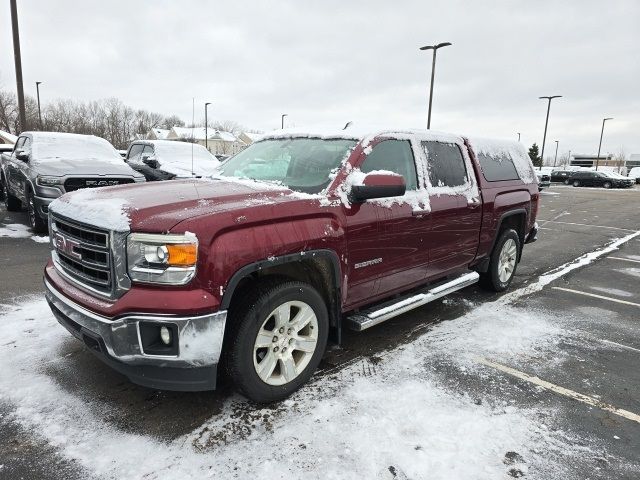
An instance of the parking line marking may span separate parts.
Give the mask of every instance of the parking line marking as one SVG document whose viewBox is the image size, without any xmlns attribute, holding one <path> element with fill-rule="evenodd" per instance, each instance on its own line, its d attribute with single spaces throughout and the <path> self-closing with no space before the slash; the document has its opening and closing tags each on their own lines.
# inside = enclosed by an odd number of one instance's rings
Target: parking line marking
<svg viewBox="0 0 640 480">
<path fill-rule="evenodd" d="M 619 257 L 615 257 L 611 256 L 609 257 L 605 257 L 607 258 L 617 260 L 632 262 L 636 263 L 640 263 L 640 260 L 636 260 L 625 258 Z"/>
<path fill-rule="evenodd" d="M 602 342 L 614 345 L 621 348 L 640 353 L 640 349 L 633 347 L 625 345 L 612 341 L 604 339 L 598 339 Z"/>
<path fill-rule="evenodd" d="M 541 379 L 537 376 L 528 374 L 509 367 L 483 358 L 479 358 L 478 362 L 484 365 L 506 373 L 520 379 L 541 387 L 545 389 L 561 395 L 600 409 L 617 415 L 635 422 L 640 423 L 640 415 L 634 413 L 623 409 L 620 409 L 595 398 L 551 383 Z"/>
<path fill-rule="evenodd" d="M 563 222 L 551 220 L 546 220 L 545 223 L 552 223 L 569 225 L 582 226 L 597 228 L 602 228 L 631 232 L 635 232 L 636 230 L 617 227 L 606 226 L 600 225 L 595 225 L 579 223 L 569 222 Z"/>
<path fill-rule="evenodd" d="M 632 306 L 640 307 L 640 303 L 636 303 L 618 299 L 601 295 L 589 293 L 571 289 L 560 287 L 552 287 L 552 289 L 573 293 L 577 294 L 591 297 L 601 299 Z"/>
</svg>

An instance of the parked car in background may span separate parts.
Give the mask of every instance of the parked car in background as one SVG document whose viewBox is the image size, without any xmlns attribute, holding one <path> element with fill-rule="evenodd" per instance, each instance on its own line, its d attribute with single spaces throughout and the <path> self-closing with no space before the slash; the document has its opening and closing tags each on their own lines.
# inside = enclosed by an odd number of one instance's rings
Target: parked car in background
<svg viewBox="0 0 640 480">
<path fill-rule="evenodd" d="M 220 162 L 204 147 L 194 143 L 166 140 L 140 140 L 132 142 L 125 157 L 127 164 L 140 173 L 144 175 L 147 181 L 155 181 L 210 176 L 215 173 Z"/>
<path fill-rule="evenodd" d="M 576 172 L 571 170 L 555 170 L 550 173 L 550 178 L 551 182 L 561 182 L 567 185 L 569 184 L 569 178 Z"/>
<path fill-rule="evenodd" d="M 581 171 L 573 172 L 572 176 L 569 179 L 569 183 L 575 187 L 579 187 L 583 186 L 588 187 L 619 188 L 627 188 L 632 187 L 635 182 L 633 180 L 613 172 L 606 172 L 589 170 L 587 171 Z"/>
<path fill-rule="evenodd" d="M 484 140 L 427 131 L 354 131 L 285 131 L 266 136 L 224 162 L 214 180 L 190 179 L 66 195 L 51 205 L 52 258 L 45 269 L 46 297 L 57 320 L 109 365 L 138 383 L 157 389 L 214 390 L 219 364 L 246 396 L 260 403 L 283 399 L 309 380 L 320 362 L 329 339 L 339 343 L 344 328 L 365 330 L 476 282 L 495 292 L 509 288 L 526 243 L 536 241 L 539 192 L 530 158 L 521 143 Z M 90 244 L 102 254 L 100 266 L 84 252 L 74 257 L 66 247 L 68 241 L 78 242 L 77 252 Z M 113 214 L 113 196 L 121 200 L 119 216 Z"/>
<path fill-rule="evenodd" d="M 551 184 L 550 175 L 544 171 L 542 171 L 538 169 L 535 170 L 538 181 L 538 188 L 540 192 L 543 188 L 551 187 L 550 186 Z"/>
<path fill-rule="evenodd" d="M 640 184 L 640 167 L 634 167 L 629 171 L 628 178 L 633 179 L 634 179 L 636 184 Z"/>
<path fill-rule="evenodd" d="M 2 154 L 0 166 L 0 179 L 3 200 L 8 211 L 16 211 L 26 206 L 31 227 L 35 232 L 43 232 L 47 230 L 48 205 L 55 199 L 65 193 L 80 189 L 124 184 L 144 181 L 144 177 L 126 165 L 114 147 L 106 140 L 95 136 L 64 133 L 42 132 L 25 132 L 19 136 L 12 152 Z"/>
</svg>

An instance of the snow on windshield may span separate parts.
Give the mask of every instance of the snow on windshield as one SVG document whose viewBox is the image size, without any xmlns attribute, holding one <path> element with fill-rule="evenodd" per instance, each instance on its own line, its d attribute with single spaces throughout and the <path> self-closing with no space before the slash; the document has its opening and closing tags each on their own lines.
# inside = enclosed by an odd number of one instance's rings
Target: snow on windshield
<svg viewBox="0 0 640 480">
<path fill-rule="evenodd" d="M 40 162 L 63 160 L 68 161 L 95 160 L 104 161 L 121 165 L 123 162 L 122 158 L 111 144 L 106 140 L 96 136 L 39 132 L 33 134 L 33 140 L 31 148 L 32 157 L 35 161 Z"/>
<path fill-rule="evenodd" d="M 210 176 L 216 173 L 219 161 L 201 145 L 192 143 L 175 141 L 159 141 L 154 142 L 155 156 L 160 165 L 162 170 L 180 177 L 195 175 L 200 176 Z"/>
</svg>

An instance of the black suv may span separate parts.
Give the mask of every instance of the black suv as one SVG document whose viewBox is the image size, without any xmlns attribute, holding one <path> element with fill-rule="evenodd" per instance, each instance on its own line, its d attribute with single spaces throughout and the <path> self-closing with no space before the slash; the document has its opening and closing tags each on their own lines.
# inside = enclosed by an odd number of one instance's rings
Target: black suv
<svg viewBox="0 0 640 480">
<path fill-rule="evenodd" d="M 634 184 L 633 180 L 615 173 L 602 171 L 578 171 L 572 173 L 567 182 L 575 187 L 586 186 L 609 188 L 628 188 L 633 186 Z"/>
<path fill-rule="evenodd" d="M 8 211 L 18 211 L 25 205 L 28 211 L 30 224 L 35 233 L 44 233 L 47 229 L 48 205 L 56 198 L 65 193 L 83 188 L 90 188 L 145 181 L 144 177 L 125 164 L 119 154 L 108 141 L 96 136 L 65 133 L 39 132 L 25 132 L 19 136 L 12 152 L 2 154 L 0 164 L 0 191 Z"/>
<path fill-rule="evenodd" d="M 555 170 L 550 173 L 551 182 L 561 182 L 567 185 L 569 184 L 569 178 L 577 172 L 570 170 Z"/>
</svg>

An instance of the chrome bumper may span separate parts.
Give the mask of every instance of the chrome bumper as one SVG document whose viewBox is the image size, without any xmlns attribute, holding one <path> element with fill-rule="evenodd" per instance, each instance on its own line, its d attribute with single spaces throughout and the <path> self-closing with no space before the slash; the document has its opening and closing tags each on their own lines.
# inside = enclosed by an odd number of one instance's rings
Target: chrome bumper
<svg viewBox="0 0 640 480">
<path fill-rule="evenodd" d="M 227 312 L 223 311 L 196 317 L 182 317 L 140 314 L 133 314 L 112 319 L 96 314 L 77 304 L 60 293 L 45 278 L 46 298 L 57 320 L 75 336 L 87 342 L 86 335 L 98 342 L 100 351 L 110 360 L 133 366 L 147 366 L 189 369 L 201 367 L 215 367 L 221 355 Z M 178 334 L 178 351 L 176 355 L 153 355 L 144 352 L 139 325 L 141 321 L 150 323 L 169 324 L 177 326 Z"/>
</svg>

